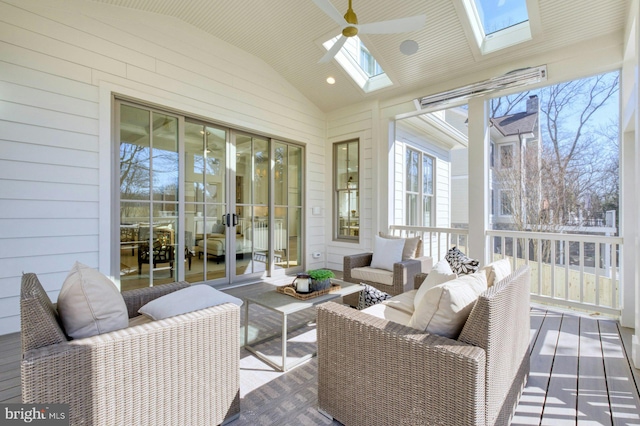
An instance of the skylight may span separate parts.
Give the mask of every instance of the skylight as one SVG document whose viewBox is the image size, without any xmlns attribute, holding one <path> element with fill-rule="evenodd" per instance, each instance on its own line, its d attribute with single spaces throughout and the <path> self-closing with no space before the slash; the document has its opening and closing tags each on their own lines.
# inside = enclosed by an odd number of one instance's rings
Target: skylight
<svg viewBox="0 0 640 426">
<path fill-rule="evenodd" d="M 334 56 L 337 61 L 364 92 L 368 93 L 392 85 L 392 83 L 380 65 L 358 37 L 357 36 L 347 38 L 343 48 Z M 338 35 L 322 44 L 328 51 L 332 47 L 339 37 Z"/>
<path fill-rule="evenodd" d="M 512 26 L 528 21 L 528 16 L 526 2 L 525 0 L 474 0 L 476 8 L 484 29 L 484 34 L 489 35 L 504 30 Z"/>
<path fill-rule="evenodd" d="M 538 15 L 537 2 L 533 0 L 458 0 L 462 5 L 461 9 L 469 22 L 469 29 L 465 26 L 468 36 L 474 40 L 477 46 L 477 52 L 482 56 L 532 39 L 535 33 L 534 28 L 538 28 Z"/>
</svg>

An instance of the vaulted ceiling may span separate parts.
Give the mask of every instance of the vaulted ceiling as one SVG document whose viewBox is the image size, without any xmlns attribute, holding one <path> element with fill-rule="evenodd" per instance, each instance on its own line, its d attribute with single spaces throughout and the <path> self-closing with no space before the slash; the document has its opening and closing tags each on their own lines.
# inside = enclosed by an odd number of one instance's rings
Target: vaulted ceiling
<svg viewBox="0 0 640 426">
<path fill-rule="evenodd" d="M 335 60 L 322 64 L 317 63 L 326 51 L 320 44 L 339 33 L 338 25 L 317 7 L 312 0 L 92 0 L 99 2 L 172 16 L 211 34 L 260 58 L 272 67 L 322 110 L 327 111 L 367 100 L 381 100 L 418 91 L 428 94 L 432 87 L 445 85 L 449 81 L 464 80 L 468 83 L 479 80 L 473 75 L 511 71 L 514 64 L 527 63 L 527 58 L 576 45 L 575 55 L 601 37 L 618 37 L 621 41 L 629 0 L 538 0 L 540 32 L 533 40 L 484 56 L 474 54 L 471 40 L 467 37 L 469 25 L 461 11 L 461 0 L 353 0 L 353 7 L 361 24 L 426 14 L 426 24 L 422 30 L 401 34 L 369 35 L 360 37 L 395 84 L 388 88 L 367 95 L 351 80 Z M 420 46 L 418 52 L 409 57 L 399 51 L 400 42 L 408 39 L 415 40 Z M 329 0 L 342 14 L 348 9 L 348 0 Z M 333 86 L 325 83 L 328 76 L 334 76 L 337 82 Z M 542 65 L 530 62 L 527 66 Z"/>
</svg>

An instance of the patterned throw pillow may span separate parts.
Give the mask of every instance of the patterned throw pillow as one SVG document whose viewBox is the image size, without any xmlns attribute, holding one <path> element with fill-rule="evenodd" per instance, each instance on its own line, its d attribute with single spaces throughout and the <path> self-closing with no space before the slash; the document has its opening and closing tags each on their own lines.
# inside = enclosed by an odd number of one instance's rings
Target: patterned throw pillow
<svg viewBox="0 0 640 426">
<path fill-rule="evenodd" d="M 452 247 L 448 252 L 445 258 L 451 267 L 452 271 L 459 275 L 464 275 L 474 273 L 478 271 L 479 267 L 479 261 L 468 257 L 456 247 Z"/>
<path fill-rule="evenodd" d="M 380 303 L 385 300 L 390 299 L 392 296 L 375 288 L 375 287 L 365 284 L 359 295 L 359 300 L 357 308 L 359 311 L 373 305 Z"/>
</svg>

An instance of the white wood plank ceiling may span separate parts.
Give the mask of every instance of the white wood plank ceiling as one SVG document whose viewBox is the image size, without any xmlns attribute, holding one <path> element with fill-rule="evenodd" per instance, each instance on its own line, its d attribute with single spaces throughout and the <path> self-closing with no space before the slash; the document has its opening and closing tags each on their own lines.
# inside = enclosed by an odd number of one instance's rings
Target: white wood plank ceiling
<svg viewBox="0 0 640 426">
<path fill-rule="evenodd" d="M 361 38 L 383 67 L 394 83 L 391 87 L 378 92 L 366 94 L 352 82 L 335 60 L 325 64 L 317 64 L 325 51 L 319 43 L 340 32 L 338 26 L 310 0 L 92 0 L 99 2 L 172 16 L 211 34 L 264 60 L 323 111 L 329 111 L 365 100 L 380 100 L 422 90 L 427 95 L 431 86 L 444 84 L 448 81 L 476 81 L 473 76 L 495 70 L 500 73 L 510 71 L 515 63 L 520 64 L 531 58 L 539 59 L 541 54 L 574 45 L 582 49 L 592 44 L 584 42 L 606 36 L 618 37 L 622 41 L 623 30 L 629 5 L 629 0 L 538 0 L 542 33 L 537 39 L 479 59 L 475 58 L 464 29 L 468 22 L 459 15 L 454 3 L 462 0 L 353 0 L 353 7 L 361 24 L 425 14 L 427 18 L 425 28 L 411 33 L 361 36 Z M 412 56 L 405 56 L 399 50 L 399 44 L 408 38 L 419 42 L 420 50 Z M 341 13 L 347 10 L 347 0 L 330 0 Z M 338 81 L 330 87 L 325 80 L 331 74 Z M 528 63 L 529 67 L 540 63 Z"/>
</svg>

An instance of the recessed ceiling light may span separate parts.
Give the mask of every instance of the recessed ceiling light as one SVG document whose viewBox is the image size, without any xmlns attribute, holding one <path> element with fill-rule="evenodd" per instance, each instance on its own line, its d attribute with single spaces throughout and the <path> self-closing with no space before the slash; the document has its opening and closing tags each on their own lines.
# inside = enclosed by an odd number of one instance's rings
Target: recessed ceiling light
<svg viewBox="0 0 640 426">
<path fill-rule="evenodd" d="M 332 85 L 333 84 L 336 82 L 335 78 L 334 78 L 330 76 L 326 80 L 327 83 Z"/>
<path fill-rule="evenodd" d="M 400 50 L 403 54 L 407 55 L 411 55 L 415 54 L 418 50 L 419 46 L 417 42 L 413 40 L 404 40 L 400 45 Z"/>
</svg>

